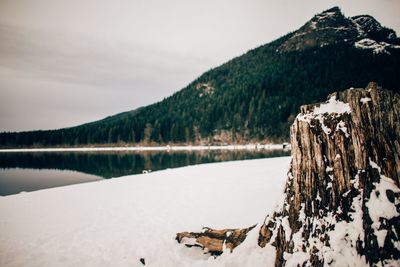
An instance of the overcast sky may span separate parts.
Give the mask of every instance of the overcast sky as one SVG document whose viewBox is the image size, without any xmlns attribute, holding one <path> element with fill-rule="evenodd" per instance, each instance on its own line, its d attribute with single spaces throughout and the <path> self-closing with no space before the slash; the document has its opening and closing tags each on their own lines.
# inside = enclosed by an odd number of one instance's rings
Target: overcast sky
<svg viewBox="0 0 400 267">
<path fill-rule="evenodd" d="M 39 0 L 0 0 L 0 131 L 14 131 L 68 127 L 95 120 L 120 112 L 129 110 L 158 101 L 181 89 L 205 71 L 247 51 L 277 38 L 300 27 L 315 14 L 336 5 L 341 7 L 346 16 L 370 13 L 384 25 L 394 29 L 398 34 L 400 30 L 400 0 L 355 0 L 349 1 L 289 0 L 192 0 Z"/>
</svg>

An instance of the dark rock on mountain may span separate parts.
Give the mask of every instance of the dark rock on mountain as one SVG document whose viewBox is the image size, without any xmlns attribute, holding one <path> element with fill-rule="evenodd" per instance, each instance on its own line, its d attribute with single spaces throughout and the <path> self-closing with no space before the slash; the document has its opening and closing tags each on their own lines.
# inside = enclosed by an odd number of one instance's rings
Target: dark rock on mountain
<svg viewBox="0 0 400 267">
<path fill-rule="evenodd" d="M 379 42 L 384 41 L 391 43 L 392 42 L 396 42 L 397 38 L 395 31 L 382 26 L 376 19 L 369 15 L 360 15 L 358 16 L 354 16 L 350 18 L 359 30 L 359 37 L 364 38 L 368 38 L 373 39 Z"/>
<path fill-rule="evenodd" d="M 388 46 L 398 43 L 396 33 L 392 30 L 384 27 L 376 20 L 372 16 L 366 15 L 362 15 L 348 18 L 344 16 L 338 7 L 334 7 L 315 16 L 297 31 L 290 35 L 289 39 L 279 46 L 278 51 L 289 51 L 302 50 L 315 47 L 321 47 L 341 43 L 355 44 L 364 39 L 372 40 L 377 43 L 382 42 Z"/>
</svg>

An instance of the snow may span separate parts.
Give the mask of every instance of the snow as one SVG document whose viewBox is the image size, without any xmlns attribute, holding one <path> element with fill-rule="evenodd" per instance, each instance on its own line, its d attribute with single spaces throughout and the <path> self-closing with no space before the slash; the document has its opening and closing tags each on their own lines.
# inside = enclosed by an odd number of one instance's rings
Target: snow
<svg viewBox="0 0 400 267">
<path fill-rule="evenodd" d="M 316 19 L 319 20 L 326 20 L 324 19 L 335 17 L 337 14 L 337 12 L 333 11 L 331 12 L 324 12 L 316 15 Z"/>
<path fill-rule="evenodd" d="M 314 107 L 313 110 L 305 114 L 300 113 L 296 119 L 300 121 L 304 121 L 310 124 L 312 119 L 315 119 L 319 121 L 322 130 L 328 135 L 332 134 L 332 129 L 325 125 L 326 114 L 332 114 L 336 116 L 340 116 L 342 114 L 347 113 L 351 113 L 351 109 L 349 104 L 335 99 L 337 98 L 333 94 L 327 102 L 326 102 Z M 346 137 L 350 137 L 347 131 L 347 127 L 345 127 L 345 122 L 341 121 L 336 125 L 336 130 L 340 130 L 344 133 Z"/>
<path fill-rule="evenodd" d="M 317 118 L 319 119 L 321 126 L 322 130 L 328 135 L 331 133 L 331 129 L 324 124 L 324 119 L 320 117 Z"/>
<path fill-rule="evenodd" d="M 373 99 L 366 97 L 365 97 L 363 98 L 361 98 L 360 101 L 362 104 L 365 104 Z"/>
<path fill-rule="evenodd" d="M 299 263 L 307 261 L 309 257 L 309 254 L 301 251 L 296 251 L 295 253 L 291 254 L 285 252 L 284 254 L 284 258 L 287 262 L 286 261 L 285 267 L 298 267 L 299 265 Z"/>
<path fill-rule="evenodd" d="M 371 219 L 375 222 L 379 222 L 379 217 L 390 219 L 398 215 L 395 205 L 389 201 L 386 194 L 386 190 L 392 190 L 395 186 L 394 182 L 390 179 L 382 175 L 380 183 L 375 183 L 376 188 L 370 199 L 368 203 L 368 207 L 370 207 L 370 213 Z"/>
<path fill-rule="evenodd" d="M 317 29 L 317 22 L 315 21 L 311 21 L 310 26 L 311 29 L 313 30 Z"/>
<path fill-rule="evenodd" d="M 332 187 L 332 182 L 328 182 L 326 189 L 331 189 Z"/>
<path fill-rule="evenodd" d="M 380 173 L 381 171 L 381 169 L 378 164 L 371 160 L 371 158 L 369 158 L 369 162 L 371 167 L 377 169 Z"/>
<path fill-rule="evenodd" d="M 374 40 L 368 38 L 364 38 L 364 39 L 358 41 L 353 45 L 357 48 L 362 49 L 370 49 L 372 50 L 374 54 L 378 54 L 385 53 L 390 55 L 390 53 L 387 49 L 387 48 L 396 49 L 400 49 L 400 45 L 394 45 L 384 42 L 378 42 Z"/>
<path fill-rule="evenodd" d="M 347 138 L 350 136 L 347 130 L 347 128 L 345 122 L 341 120 L 337 125 L 336 127 L 336 131 L 340 130 L 341 131 L 344 133 Z"/>
<path fill-rule="evenodd" d="M 207 95 L 213 95 L 214 93 L 215 88 L 209 83 L 200 83 L 196 85 L 196 90 L 200 90 L 199 98 Z"/>
<path fill-rule="evenodd" d="M 15 149 L 0 149 L 0 153 L 5 152 L 9 153 L 12 152 L 81 152 L 104 151 L 188 151 L 211 150 L 260 150 L 262 149 L 271 150 L 288 149 L 287 143 L 279 144 L 250 144 L 238 145 L 240 144 L 224 145 L 216 146 L 218 145 L 210 146 L 201 145 L 195 146 L 190 145 L 180 146 L 172 146 L 168 145 L 164 146 L 137 146 L 115 147 L 77 147 L 55 148 L 37 148 Z"/>
<path fill-rule="evenodd" d="M 368 266 L 364 256 L 359 256 L 355 249 L 357 240 L 364 240 L 363 219 L 363 194 L 359 194 L 353 198 L 351 209 L 352 210 L 349 214 L 352 220 L 348 222 L 344 221 L 334 223 L 335 218 L 329 215 L 323 219 L 328 222 L 330 216 L 335 226 L 334 231 L 328 231 L 329 237 L 330 248 L 326 250 L 322 247 L 323 252 L 324 262 L 332 262 L 329 266 Z M 395 206 L 398 203 L 391 203 L 387 197 L 386 192 L 388 190 L 400 191 L 393 181 L 381 174 L 381 178 L 379 183 L 374 183 L 375 188 L 372 192 L 370 197 L 366 205 L 368 207 L 369 215 L 373 222 L 372 227 L 377 238 L 379 247 L 384 247 L 384 242 L 388 231 L 380 228 L 380 218 L 390 219 L 399 215 Z M 359 190 L 359 174 L 366 170 L 359 170 L 352 183 L 355 189 Z M 397 266 L 398 263 L 395 264 L 390 260 L 383 262 L 383 266 Z M 377 164 L 370 159 L 370 163 L 371 167 L 375 168 L 380 172 L 381 170 Z M 342 195 L 344 196 L 350 193 L 349 190 Z"/>
<path fill-rule="evenodd" d="M 245 241 L 231 253 L 227 252 L 215 259 L 206 255 L 196 248 L 187 248 L 175 241 L 175 233 L 185 231 L 200 231 L 204 225 L 217 229 L 247 227 L 262 221 L 283 197 L 283 190 L 290 161 L 289 157 L 207 164 L 167 170 L 102 181 L 43 190 L 22 194 L 0 197 L 0 266 L 142 266 L 139 258 L 144 258 L 147 266 L 273 266 L 275 252 L 271 245 L 263 249 L 257 246 L 258 227 L 251 231 Z"/>
<path fill-rule="evenodd" d="M 285 239 L 287 242 L 290 241 L 291 235 L 291 230 L 289 222 L 288 217 L 284 217 L 282 220 L 281 224 L 285 233 Z"/>
<path fill-rule="evenodd" d="M 302 225 L 298 232 L 292 235 L 293 245 L 293 254 L 285 253 L 284 257 L 287 261 L 285 266 L 303 266 L 303 263 L 308 261 L 304 266 L 309 266 L 309 259 L 314 247 L 318 249 L 317 256 L 330 266 L 336 267 L 369 266 L 366 261 L 364 256 L 359 256 L 355 248 L 357 240 L 364 240 L 364 235 L 362 214 L 362 196 L 359 195 L 353 199 L 352 208 L 354 211 L 349 214 L 352 219 L 350 222 L 342 221 L 338 222 L 334 213 L 330 212 L 322 218 L 314 217 L 307 217 L 304 213 L 304 206 L 300 209 L 299 219 Z M 313 234 L 306 239 L 303 236 L 303 229 L 311 229 Z M 324 233 L 328 235 L 329 246 L 324 243 L 321 239 L 324 235 Z M 334 225 L 334 230 L 323 231 L 322 229 L 328 229 Z M 336 213 L 340 213 L 339 207 Z"/>
<path fill-rule="evenodd" d="M 400 189 L 396 186 L 394 181 L 380 174 L 380 181 L 374 184 L 374 188 L 370 196 L 365 196 L 360 188 L 359 174 L 366 170 L 359 170 L 352 181 L 353 188 L 361 192 L 352 198 L 351 212 L 348 213 L 350 220 L 338 220 L 337 214 L 342 213 L 340 206 L 333 212 L 331 211 L 326 214 L 320 213 L 320 217 L 316 216 L 309 217 L 305 216 L 304 202 L 300 210 L 299 219 L 301 226 L 298 232 L 292 234 L 292 242 L 288 243 L 293 247 L 293 253 L 284 252 L 284 259 L 287 261 L 285 266 L 311 266 L 310 261 L 310 255 L 314 253 L 328 266 L 336 267 L 369 266 L 364 255 L 359 255 L 356 248 L 357 242 L 365 240 L 363 224 L 363 201 L 366 200 L 365 206 L 367 206 L 372 223 L 372 227 L 380 247 L 383 247 L 388 231 L 381 227 L 382 218 L 389 220 L 400 215 L 395 208 L 400 202 L 397 198 L 392 204 L 387 196 L 387 191 L 392 190 L 395 194 L 400 193 Z M 391 260 L 385 260 L 378 266 L 398 266 L 398 262 Z M 277 221 L 278 225 L 275 229 L 280 225 L 284 228 L 288 214 L 285 218 L 281 218 Z M 305 229 L 311 229 L 311 234 L 305 240 L 303 233 Z M 371 167 L 381 171 L 378 165 L 370 159 L 370 163 Z M 352 190 L 348 190 L 341 195 L 344 197 L 348 197 Z M 326 167 L 327 172 L 331 172 L 331 166 Z M 395 247 L 400 245 L 398 241 L 393 243 Z M 328 244 L 323 241 L 326 237 L 327 234 Z M 332 187 L 331 182 L 327 187 Z M 317 195 L 316 200 L 320 197 Z M 313 252 L 315 247 L 317 250 Z"/>
<path fill-rule="evenodd" d="M 350 105 L 341 101 L 337 100 L 335 96 L 331 96 L 329 100 L 325 103 L 321 104 L 317 107 L 314 108 L 313 112 L 315 115 L 329 113 L 329 114 L 333 113 L 340 114 L 346 113 L 350 113 L 351 111 Z"/>
<path fill-rule="evenodd" d="M 349 222 L 343 221 L 336 223 L 334 231 L 328 231 L 330 247 L 325 249 L 323 254 L 326 263 L 332 261 L 331 266 L 343 267 L 348 266 L 348 267 L 355 266 L 370 266 L 366 263 L 365 256 L 359 256 L 355 248 L 357 239 L 363 240 L 364 238 L 363 222 L 362 217 L 363 214 L 362 209 L 362 198 L 361 195 L 353 199 L 352 209 L 355 211 L 350 214 L 353 220 Z M 335 219 L 331 215 L 332 223 Z"/>
<path fill-rule="evenodd" d="M 347 197 L 348 195 L 351 191 L 352 190 L 350 190 L 346 191 L 346 192 L 342 194 L 342 197 Z"/>
<path fill-rule="evenodd" d="M 378 246 L 383 248 L 384 246 L 384 242 L 387 235 L 387 232 L 389 231 L 382 229 L 375 231 L 375 234 L 377 238 Z"/>
<path fill-rule="evenodd" d="M 368 208 L 369 212 L 372 222 L 372 227 L 377 238 L 378 244 L 380 247 L 384 247 L 384 241 L 387 234 L 387 230 L 380 229 L 381 223 L 380 218 L 390 219 L 400 215 L 397 211 L 396 206 L 398 200 L 395 201 L 395 203 L 390 202 L 386 194 L 387 190 L 391 190 L 395 192 L 400 193 L 400 189 L 396 186 L 393 180 L 381 174 L 379 183 L 374 183 L 375 189 L 371 193 L 370 200 L 365 204 Z M 370 158 L 370 165 L 374 168 L 381 172 L 380 167 L 374 162 Z"/>
</svg>

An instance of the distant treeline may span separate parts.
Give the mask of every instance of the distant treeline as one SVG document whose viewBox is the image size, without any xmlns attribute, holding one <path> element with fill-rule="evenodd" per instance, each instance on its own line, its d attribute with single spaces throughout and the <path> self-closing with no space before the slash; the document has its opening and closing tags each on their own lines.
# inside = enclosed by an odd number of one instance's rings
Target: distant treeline
<svg viewBox="0 0 400 267">
<path fill-rule="evenodd" d="M 160 102 L 136 110 L 115 115 L 102 120 L 70 128 L 55 130 L 8 133 L 0 133 L 0 147 L 59 146 L 77 146 L 94 144 L 139 143 L 197 143 L 204 141 L 211 143 L 216 141 L 229 142 L 239 142 L 249 140 L 289 140 L 289 128 L 299 110 L 300 105 L 324 100 L 329 93 L 351 87 L 364 87 L 371 81 L 375 81 L 386 88 L 400 92 L 400 49 L 389 50 L 391 54 L 373 54 L 371 50 L 358 49 L 348 44 L 333 45 L 301 51 L 279 53 L 275 50 L 288 36 L 284 36 L 276 41 L 253 50 L 203 74 L 185 88 Z"/>
</svg>

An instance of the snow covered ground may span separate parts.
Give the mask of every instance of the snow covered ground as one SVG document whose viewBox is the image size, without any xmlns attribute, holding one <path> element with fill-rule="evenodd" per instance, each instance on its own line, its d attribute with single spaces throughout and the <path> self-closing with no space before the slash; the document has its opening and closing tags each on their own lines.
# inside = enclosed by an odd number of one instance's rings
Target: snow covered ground
<svg viewBox="0 0 400 267">
<path fill-rule="evenodd" d="M 114 179 L 19 194 L 0 198 L 0 266 L 143 266 L 139 260 L 145 258 L 146 266 L 273 266 L 274 256 L 268 248 L 262 249 L 257 246 L 258 227 L 251 231 L 246 241 L 231 254 L 225 253 L 217 259 L 203 255 L 198 249 L 189 249 L 177 243 L 174 239 L 177 232 L 186 231 L 198 231 L 204 226 L 216 228 L 226 228 L 247 227 L 264 220 L 266 214 L 272 211 L 279 202 L 283 200 L 283 189 L 290 161 L 289 157 L 217 163 L 192 166 Z"/>
</svg>

